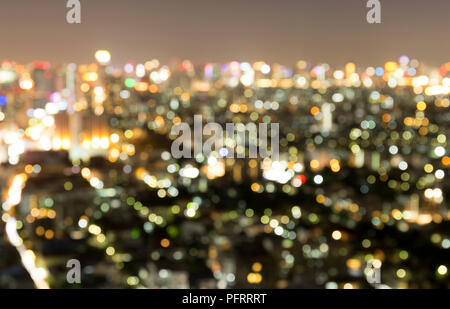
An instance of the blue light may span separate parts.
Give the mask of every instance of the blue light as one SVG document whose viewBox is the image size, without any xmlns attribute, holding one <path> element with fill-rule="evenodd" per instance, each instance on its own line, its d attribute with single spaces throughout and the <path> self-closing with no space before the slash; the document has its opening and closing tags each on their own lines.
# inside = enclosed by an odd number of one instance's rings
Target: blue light
<svg viewBox="0 0 450 309">
<path fill-rule="evenodd" d="M 0 96 L 0 106 L 5 106 L 7 102 L 7 98 L 4 96 Z"/>
<path fill-rule="evenodd" d="M 375 72 L 377 76 L 382 76 L 384 73 L 384 69 L 381 67 L 377 67 Z"/>
</svg>

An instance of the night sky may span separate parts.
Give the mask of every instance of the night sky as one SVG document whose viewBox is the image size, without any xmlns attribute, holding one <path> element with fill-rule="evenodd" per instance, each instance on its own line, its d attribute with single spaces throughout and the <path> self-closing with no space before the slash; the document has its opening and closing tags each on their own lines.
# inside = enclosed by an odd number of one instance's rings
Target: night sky
<svg viewBox="0 0 450 309">
<path fill-rule="evenodd" d="M 66 23 L 66 0 L 0 0 L 0 59 L 9 59 L 23 62 L 37 59 L 61 62 L 91 62 L 96 49 L 107 49 L 111 51 L 114 63 L 120 64 L 128 60 L 143 61 L 154 58 L 167 61 L 174 57 L 192 60 L 196 62 L 217 61 L 221 62 L 234 60 L 247 61 L 263 60 L 288 64 L 304 58 L 313 62 L 325 62 L 339 66 L 350 60 L 366 65 L 377 65 L 389 60 L 396 60 L 403 53 L 433 65 L 439 65 L 450 60 L 450 0 L 382 0 L 382 25 L 371 25 L 366 22 L 366 0 L 143 0 L 82 0 L 82 25 L 70 25 Z"/>
</svg>

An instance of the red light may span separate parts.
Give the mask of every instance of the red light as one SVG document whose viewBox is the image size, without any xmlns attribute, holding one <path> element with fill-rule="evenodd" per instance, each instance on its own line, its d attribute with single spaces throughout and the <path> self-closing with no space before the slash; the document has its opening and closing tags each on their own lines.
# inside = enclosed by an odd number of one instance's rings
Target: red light
<svg viewBox="0 0 450 309">
<path fill-rule="evenodd" d="M 306 177 L 304 175 L 300 175 L 296 177 L 298 177 L 298 179 L 300 179 L 302 184 L 304 184 L 306 181 Z"/>
<path fill-rule="evenodd" d="M 34 68 L 36 69 L 47 70 L 51 68 L 51 66 L 49 62 L 45 61 L 35 61 L 33 64 Z"/>
</svg>

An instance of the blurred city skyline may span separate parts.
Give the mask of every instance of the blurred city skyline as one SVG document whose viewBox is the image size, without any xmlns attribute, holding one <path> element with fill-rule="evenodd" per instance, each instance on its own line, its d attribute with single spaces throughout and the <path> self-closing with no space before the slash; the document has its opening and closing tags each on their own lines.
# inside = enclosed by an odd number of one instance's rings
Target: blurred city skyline
<svg viewBox="0 0 450 309">
<path fill-rule="evenodd" d="M 38 2 L 15 0 L 0 3 L 0 35 L 2 39 L 0 58 L 24 62 L 40 59 L 55 62 L 70 62 L 85 63 L 93 61 L 93 53 L 98 49 L 109 49 L 113 56 L 113 63 L 121 64 L 128 60 L 141 61 L 156 58 L 167 61 L 175 57 L 200 62 L 251 61 L 262 60 L 287 64 L 303 59 L 313 62 L 326 62 L 336 66 L 342 66 L 349 61 L 354 61 L 362 65 L 377 65 L 406 54 L 432 65 L 439 65 L 447 61 L 450 42 L 446 39 L 448 32 L 448 20 L 446 15 L 450 8 L 450 2 L 443 0 L 427 1 L 412 0 L 382 1 L 382 25 L 373 25 L 366 23 L 366 0 L 354 0 L 338 1 L 324 0 L 280 1 L 275 8 L 273 2 L 264 0 L 228 1 L 209 1 L 201 0 L 185 2 L 172 0 L 94 1 L 82 1 L 82 25 L 71 25 L 66 23 L 66 1 L 43 0 Z"/>
<path fill-rule="evenodd" d="M 82 24 L 67 23 L 67 0 L 7 1 L 0 3 L 0 289 L 33 288 L 241 289 L 245 288 L 308 289 L 436 289 L 449 287 L 450 213 L 450 67 L 448 31 L 449 0 L 382 0 L 382 24 L 367 23 L 367 0 L 227 0 L 108 0 L 82 0 Z"/>
</svg>

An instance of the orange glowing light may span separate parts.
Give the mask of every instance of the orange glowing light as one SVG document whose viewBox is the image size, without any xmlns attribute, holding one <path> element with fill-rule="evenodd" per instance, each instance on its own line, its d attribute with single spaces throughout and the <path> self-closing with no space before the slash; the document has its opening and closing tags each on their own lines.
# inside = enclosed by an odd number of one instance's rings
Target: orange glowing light
<svg viewBox="0 0 450 309">
<path fill-rule="evenodd" d="M 311 170 L 312 169 L 314 170 L 319 168 L 320 166 L 320 165 L 319 161 L 314 159 L 314 161 L 313 159 L 310 163 Z"/>
<path fill-rule="evenodd" d="M 310 113 L 315 116 L 316 115 L 320 112 L 320 109 L 316 106 L 315 106 L 310 109 Z"/>
<path fill-rule="evenodd" d="M 165 238 L 161 240 L 161 243 L 160 243 L 163 248 L 166 248 L 170 246 L 170 241 L 166 238 Z"/>
</svg>

